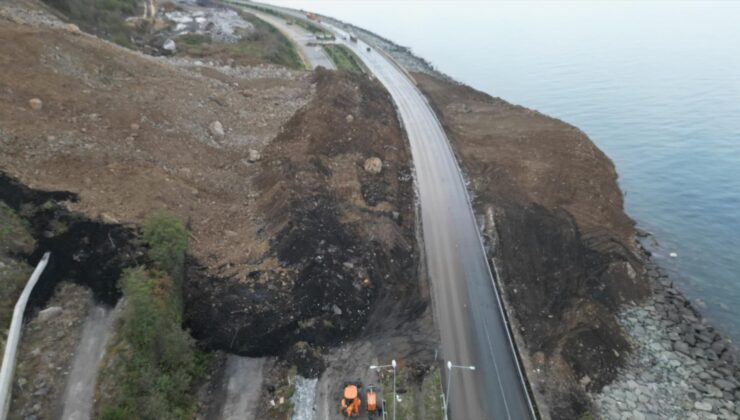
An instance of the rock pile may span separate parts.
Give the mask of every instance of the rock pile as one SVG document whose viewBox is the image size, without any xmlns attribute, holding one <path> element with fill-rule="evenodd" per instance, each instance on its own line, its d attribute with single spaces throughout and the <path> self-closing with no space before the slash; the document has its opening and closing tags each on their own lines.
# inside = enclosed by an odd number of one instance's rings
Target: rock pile
<svg viewBox="0 0 740 420">
<path fill-rule="evenodd" d="M 606 419 L 639 419 L 660 418 L 683 419 L 714 419 L 737 420 L 740 416 L 740 366 L 737 361 L 737 350 L 716 332 L 712 326 L 694 309 L 690 303 L 654 265 L 650 269 L 654 282 L 654 297 L 644 305 L 628 309 L 620 316 L 620 321 L 631 338 L 635 351 L 627 366 L 615 382 L 604 387 L 599 395 L 593 395 L 597 412 Z"/>
</svg>

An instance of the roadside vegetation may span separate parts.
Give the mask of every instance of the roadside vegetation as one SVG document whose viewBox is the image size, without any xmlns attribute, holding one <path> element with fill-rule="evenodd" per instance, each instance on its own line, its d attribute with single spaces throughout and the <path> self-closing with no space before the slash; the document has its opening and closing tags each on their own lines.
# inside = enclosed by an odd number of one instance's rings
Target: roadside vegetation
<svg viewBox="0 0 740 420">
<path fill-rule="evenodd" d="M 363 67 L 360 63 L 360 61 L 355 54 L 344 45 L 334 44 L 324 44 L 323 48 L 331 58 L 339 70 L 345 70 L 357 73 L 363 73 Z"/>
<path fill-rule="evenodd" d="M 121 317 L 118 321 L 99 377 L 97 414 L 103 419 L 113 420 L 134 418 L 147 419 L 173 419 L 192 418 L 197 408 L 192 392 L 198 380 L 206 374 L 209 358 L 198 350 L 194 340 L 182 326 L 182 285 L 185 253 L 187 246 L 187 233 L 178 219 L 165 213 L 157 213 L 144 224 L 143 235 L 148 248 L 149 265 L 125 270 L 120 282 L 124 300 Z"/>
<path fill-rule="evenodd" d="M 3 334 L 0 338 L 0 344 L 3 348 L 7 338 L 6 334 L 10 324 L 15 304 L 23 289 L 32 271 L 31 267 L 22 259 L 22 255 L 32 252 L 35 246 L 35 242 L 29 231 L 28 222 L 0 200 L 0 330 Z"/>
<path fill-rule="evenodd" d="M 235 43 L 213 42 L 209 35 L 199 34 L 187 34 L 177 38 L 179 53 L 185 55 L 197 58 L 213 60 L 221 62 L 231 61 L 237 64 L 255 64 L 263 62 L 279 65 L 294 69 L 304 69 L 304 64 L 293 44 L 282 33 L 272 26 L 253 15 L 248 13 L 240 12 L 242 18 L 254 25 L 255 30 L 240 41 Z"/>
<path fill-rule="evenodd" d="M 312 22 L 306 20 L 300 19 L 288 19 L 296 25 L 301 27 L 306 30 L 310 32 L 315 36 L 320 39 L 334 39 L 335 37 L 329 32 L 320 27 Z"/>
<path fill-rule="evenodd" d="M 132 47 L 131 36 L 135 29 L 125 23 L 125 18 L 142 14 L 143 10 L 139 0 L 42 0 L 47 4 L 53 7 L 62 13 L 72 22 L 78 25 L 82 30 L 92 33 L 126 47 Z"/>
<path fill-rule="evenodd" d="M 312 22 L 304 19 L 295 18 L 284 14 L 270 8 L 253 5 L 239 4 L 270 15 L 280 18 L 290 23 L 297 25 L 310 32 L 318 38 L 327 39 L 334 39 L 333 34 Z"/>
<path fill-rule="evenodd" d="M 396 420 L 405 420 L 423 419 L 428 420 L 444 420 L 443 402 L 441 396 L 441 376 L 439 368 L 435 368 L 422 373 L 420 377 L 412 369 L 399 368 L 396 373 L 396 390 L 401 401 L 396 400 Z M 389 370 L 384 370 L 379 374 L 385 408 L 390 417 L 393 411 L 393 373 Z"/>
</svg>

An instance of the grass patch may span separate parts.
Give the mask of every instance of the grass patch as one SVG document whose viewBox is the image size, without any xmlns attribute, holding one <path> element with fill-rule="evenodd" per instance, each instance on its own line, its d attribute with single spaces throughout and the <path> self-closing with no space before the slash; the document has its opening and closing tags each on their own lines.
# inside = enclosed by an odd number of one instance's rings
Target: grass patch
<svg viewBox="0 0 740 420">
<path fill-rule="evenodd" d="M 332 34 L 315 24 L 309 21 L 301 19 L 292 19 L 292 21 L 296 25 L 310 32 L 319 38 L 323 39 L 334 38 Z"/>
<path fill-rule="evenodd" d="M 397 370 L 396 383 L 396 389 L 401 401 L 396 400 L 396 420 L 405 420 L 421 419 L 430 420 L 444 420 L 444 412 L 440 395 L 441 374 L 438 368 L 431 369 L 422 378 L 412 376 L 409 370 L 402 367 Z M 393 412 L 393 373 L 389 370 L 385 370 L 380 373 L 380 381 L 385 408 L 390 418 Z"/>
<path fill-rule="evenodd" d="M 441 373 L 439 368 L 435 368 L 425 376 L 422 382 L 421 393 L 422 393 L 425 413 L 425 418 L 432 419 L 444 419 L 444 411 L 442 395 L 441 378 Z"/>
<path fill-rule="evenodd" d="M 134 29 L 126 24 L 125 19 L 142 13 L 143 10 L 139 0 L 42 0 L 47 4 L 59 10 L 82 29 L 112 41 L 120 45 L 131 48 L 132 44 L 130 39 Z"/>
<path fill-rule="evenodd" d="M 322 46 L 331 58 L 339 70 L 345 70 L 357 73 L 363 73 L 363 68 L 355 54 L 344 45 L 334 44 L 327 44 Z"/>
<path fill-rule="evenodd" d="M 182 281 L 185 253 L 187 246 L 187 233 L 179 220 L 165 213 L 157 213 L 148 219 L 144 225 L 144 239 L 149 248 L 150 267 L 139 267 L 126 270 L 119 282 L 125 301 L 122 314 L 117 325 L 99 380 L 99 401 L 96 410 L 100 418 L 110 420 L 137 418 L 142 419 L 172 419 L 193 418 L 197 408 L 192 392 L 196 382 L 205 375 L 210 359 L 196 348 L 194 339 L 182 327 Z"/>
<path fill-rule="evenodd" d="M 0 200 L 0 253 L 8 254 L 27 253 L 31 252 L 35 246 L 35 242 L 29 231 L 29 225 L 27 221 L 4 203 Z"/>
<path fill-rule="evenodd" d="M 32 271 L 31 267 L 18 257 L 21 254 L 29 254 L 35 247 L 35 241 L 30 233 L 28 222 L 0 200 L 0 331 L 2 331 L 2 349 L 7 338 L 5 334 L 10 325 L 15 305 Z"/>
</svg>

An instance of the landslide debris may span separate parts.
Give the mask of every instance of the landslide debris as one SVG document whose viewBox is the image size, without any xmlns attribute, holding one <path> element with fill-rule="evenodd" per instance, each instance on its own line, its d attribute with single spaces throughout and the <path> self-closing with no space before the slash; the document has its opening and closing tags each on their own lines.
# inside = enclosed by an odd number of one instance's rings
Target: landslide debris
<svg viewBox="0 0 740 420">
<path fill-rule="evenodd" d="M 17 250 L 17 256 L 26 259 L 30 266 L 35 266 L 46 251 L 51 252 L 50 261 L 34 289 L 29 300 L 29 311 L 45 304 L 61 281 L 67 279 L 90 288 L 95 298 L 101 302 L 112 304 L 121 296 L 116 284 L 123 268 L 135 265 L 144 257 L 143 247 L 136 239 L 137 234 L 134 228 L 116 224 L 109 224 L 99 220 L 91 220 L 83 215 L 68 211 L 62 203 L 78 199 L 75 195 L 65 192 L 50 192 L 31 189 L 0 172 L 0 202 L 10 211 L 22 217 L 25 230 L 33 239 L 30 246 Z"/>
<path fill-rule="evenodd" d="M 148 57 L 84 35 L 77 35 L 37 23 L 18 23 L 0 16 L 0 151 L 0 170 L 37 190 L 68 191 L 80 199 L 67 204 L 68 209 L 113 224 L 139 224 L 151 213 L 165 208 L 189 223 L 193 257 L 219 275 L 218 267 L 249 256 L 252 240 L 259 228 L 254 203 L 257 193 L 251 182 L 259 166 L 249 162 L 251 149 L 260 152 L 289 118 L 311 98 L 313 90 L 308 74 L 270 68 L 193 66 L 176 61 Z M 224 129 L 224 137 L 218 141 L 211 136 L 208 125 L 218 120 Z M 30 111 L 29 99 L 40 98 L 44 105 L 40 111 Z M 6 5 L 0 3 L 0 11 L 7 12 Z"/>
<path fill-rule="evenodd" d="M 463 85 L 419 73 L 414 76 L 439 116 L 468 177 L 475 197 L 474 208 L 483 224 L 489 255 L 496 258 L 506 299 L 531 382 L 536 393 L 544 396 L 539 403 L 553 418 L 572 419 L 590 411 L 584 389 L 599 389 L 614 378 L 630 347 L 615 319 L 616 310 L 624 303 L 640 300 L 650 294 L 643 264 L 635 240 L 634 222 L 623 212 L 623 201 L 613 163 L 577 128 L 534 111 L 494 98 Z"/>
<path fill-rule="evenodd" d="M 304 342 L 301 353 L 311 353 L 304 345 L 320 346 L 333 344 L 366 331 L 383 329 L 383 325 L 366 326 L 378 302 L 391 306 L 397 304 L 405 308 L 398 317 L 422 312 L 426 305 L 420 295 L 417 279 L 418 256 L 415 239 L 414 196 L 411 178 L 410 155 L 389 97 L 379 84 L 360 75 L 319 69 L 313 77 L 317 92 L 314 98 L 285 125 L 280 134 L 263 150 L 256 182 L 259 193 L 256 203 L 263 225 L 253 239 L 252 248 L 258 250 L 225 267 L 219 279 L 192 272 L 186 290 L 189 323 L 195 336 L 214 347 L 253 356 L 286 351 L 293 343 Z M 365 172 L 364 163 L 370 157 L 379 157 L 383 163 L 382 172 Z M 355 117 L 351 123 L 345 118 L 349 112 Z"/>
</svg>

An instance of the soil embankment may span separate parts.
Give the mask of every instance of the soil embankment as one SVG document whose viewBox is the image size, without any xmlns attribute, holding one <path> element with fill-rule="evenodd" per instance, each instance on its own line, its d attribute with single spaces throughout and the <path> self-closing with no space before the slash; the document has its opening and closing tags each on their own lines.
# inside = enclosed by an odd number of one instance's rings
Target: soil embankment
<svg viewBox="0 0 740 420">
<path fill-rule="evenodd" d="M 414 76 L 438 114 L 471 185 L 475 210 L 482 224 L 490 255 L 496 258 L 506 299 L 520 346 L 526 355 L 525 365 L 541 406 L 555 418 L 575 418 L 589 411 L 585 390 L 599 389 L 613 379 L 631 347 L 616 321 L 615 315 L 621 304 L 642 299 L 650 294 L 645 268 L 635 241 L 634 224 L 624 212 L 622 196 L 613 164 L 580 130 L 563 122 L 476 91 L 466 86 L 418 73 Z"/>
</svg>

